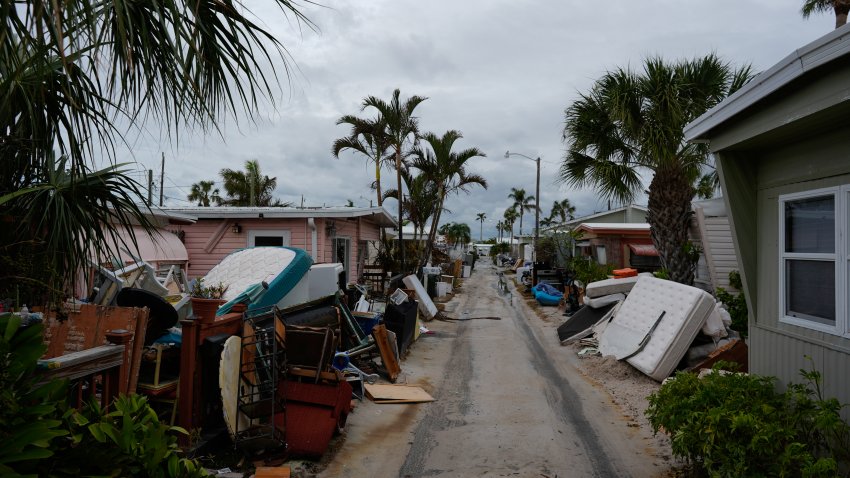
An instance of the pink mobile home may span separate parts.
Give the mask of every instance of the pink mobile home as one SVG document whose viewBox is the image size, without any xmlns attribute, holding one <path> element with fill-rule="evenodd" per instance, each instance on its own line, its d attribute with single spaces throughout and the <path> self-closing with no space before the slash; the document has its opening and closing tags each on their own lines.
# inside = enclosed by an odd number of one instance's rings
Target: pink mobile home
<svg viewBox="0 0 850 478">
<path fill-rule="evenodd" d="M 396 227 L 396 221 L 383 207 L 361 208 L 352 207 L 320 208 L 239 207 L 194 207 L 168 209 L 168 212 L 196 218 L 194 223 L 175 226 L 173 231 L 182 237 L 189 256 L 188 276 L 195 278 L 203 276 L 227 255 L 242 248 L 260 246 L 286 246 L 305 249 L 316 263 L 339 262 L 345 267 L 347 281 L 357 280 L 363 272 L 363 265 L 375 259 L 368 257 L 369 243 L 380 239 L 380 227 Z"/>
</svg>

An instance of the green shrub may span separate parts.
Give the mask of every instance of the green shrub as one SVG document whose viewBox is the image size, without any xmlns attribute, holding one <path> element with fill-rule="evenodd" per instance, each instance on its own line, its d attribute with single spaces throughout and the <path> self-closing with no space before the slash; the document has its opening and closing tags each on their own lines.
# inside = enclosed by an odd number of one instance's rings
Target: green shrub
<svg viewBox="0 0 850 478">
<path fill-rule="evenodd" d="M 0 314 L 0 476 L 49 476 L 54 477 L 99 476 L 146 477 L 187 477 L 206 476 L 206 471 L 195 462 L 178 456 L 177 435 L 186 431 L 161 423 L 145 398 L 137 395 L 119 397 L 105 411 L 94 401 L 78 411 L 69 407 L 67 380 L 57 380 L 38 385 L 37 362 L 46 349 L 43 343 L 43 328 L 41 323 L 20 329 L 21 318 L 11 314 Z"/>
<path fill-rule="evenodd" d="M 787 476 L 830 477 L 838 475 L 838 463 L 846 464 L 849 429 L 839 416 L 841 407 L 835 399 L 825 400 L 820 396 L 820 373 L 801 371 L 810 385 L 791 384 L 782 394 L 776 391 L 775 378 L 735 373 L 722 373 L 719 368 L 730 364 L 718 364 L 712 374 L 700 379 L 693 373 L 681 372 L 650 396 L 646 413 L 655 433 L 662 430 L 670 436 L 673 453 L 713 477 L 764 476 Z"/>
<path fill-rule="evenodd" d="M 574 273 L 576 279 L 586 285 L 592 282 L 606 279 L 613 273 L 614 267 L 612 264 L 600 264 L 591 257 L 587 256 L 575 256 L 569 259 L 569 267 Z"/>
<path fill-rule="evenodd" d="M 716 290 L 716 296 L 719 301 L 723 302 L 732 320 L 731 328 L 739 332 L 745 338 L 748 332 L 748 313 L 747 306 L 739 271 L 731 271 L 728 276 L 730 285 L 740 291 L 737 295 L 733 295 L 723 288 L 719 287 Z"/>
</svg>

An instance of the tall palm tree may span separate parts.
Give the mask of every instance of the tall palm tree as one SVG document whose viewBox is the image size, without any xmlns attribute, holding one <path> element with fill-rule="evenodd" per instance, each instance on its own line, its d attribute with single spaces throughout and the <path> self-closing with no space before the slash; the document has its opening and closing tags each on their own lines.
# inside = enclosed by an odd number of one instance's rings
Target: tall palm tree
<svg viewBox="0 0 850 478">
<path fill-rule="evenodd" d="M 455 142 L 463 137 L 461 133 L 454 130 L 449 130 L 440 137 L 433 133 L 427 133 L 422 138 L 429 148 L 415 148 L 413 166 L 420 170 L 438 186 L 437 194 L 439 202 L 426 246 L 426 251 L 423 257 L 423 264 L 429 259 L 436 237 L 436 228 L 439 223 L 446 199 L 449 194 L 457 194 L 462 191 L 468 193 L 470 187 L 475 186 L 487 187 L 487 182 L 482 176 L 470 173 L 466 169 L 468 161 L 476 157 L 486 157 L 486 155 L 476 148 L 470 148 L 457 152 L 453 150 Z"/>
<path fill-rule="evenodd" d="M 483 243 L 483 223 L 486 218 L 486 213 L 481 212 L 483 213 L 478 213 L 476 217 L 479 222 L 480 222 L 479 241 Z"/>
<path fill-rule="evenodd" d="M 364 99 L 361 110 L 372 108 L 377 111 L 385 127 L 383 134 L 394 154 L 397 177 L 397 189 L 402 192 L 402 158 L 406 156 L 407 150 L 417 142 L 418 136 L 418 118 L 413 114 L 416 107 L 428 98 L 424 97 L 413 96 L 402 102 L 400 98 L 400 89 L 395 89 L 389 103 L 374 96 L 370 96 Z M 403 242 L 403 234 L 401 225 L 403 213 L 403 193 L 398 200 L 399 237 L 400 264 L 402 269 L 406 271 Z"/>
<path fill-rule="evenodd" d="M 346 115 L 337 120 L 337 125 L 346 124 L 352 128 L 349 136 L 335 140 L 332 147 L 332 153 L 337 159 L 342 151 L 347 150 L 358 152 L 375 164 L 375 187 L 378 207 L 382 206 L 384 197 L 381 185 L 381 169 L 389 164 L 394 158 L 386 156 L 390 146 L 389 137 L 385 134 L 387 126 L 382 117 L 371 119 L 364 119 L 351 115 Z"/>
<path fill-rule="evenodd" d="M 522 236 L 522 232 L 523 216 L 525 212 L 533 211 L 536 206 L 534 202 L 536 199 L 534 195 L 528 195 L 524 189 L 511 188 L 511 193 L 508 194 L 508 198 L 514 200 L 514 208 L 519 212 L 519 235 Z"/>
<path fill-rule="evenodd" d="M 284 206 L 288 205 L 273 197 L 273 193 L 276 187 L 276 178 L 263 175 L 257 160 L 247 160 L 245 164 L 245 171 L 240 171 L 224 168 L 220 172 L 227 197 L 220 202 L 225 205 L 234 206 L 262 207 L 267 206 Z"/>
<path fill-rule="evenodd" d="M 452 223 L 452 224 L 449 230 L 450 231 L 450 235 L 454 240 L 454 248 L 457 248 L 459 244 L 468 244 L 471 240 L 471 232 L 470 228 L 467 224 L 463 223 Z"/>
<path fill-rule="evenodd" d="M 213 203 L 220 204 L 222 200 L 218 188 L 213 189 L 215 182 L 211 180 L 207 181 L 203 180 L 196 183 L 192 184 L 190 192 L 187 196 L 188 200 L 193 202 L 197 201 L 198 206 L 208 207 Z"/>
<path fill-rule="evenodd" d="M 576 208 L 572 206 L 569 200 L 566 198 L 560 201 L 554 201 L 549 217 L 550 220 L 559 219 L 562 224 L 568 219 L 573 221 Z"/>
<path fill-rule="evenodd" d="M 695 190 L 693 185 L 707 164 L 707 145 L 685 143 L 683 127 L 745 84 L 752 76 L 750 66 L 735 69 L 712 54 L 702 58 L 669 64 L 658 58 L 646 59 L 642 72 L 620 69 L 606 74 L 596 82 L 591 90 L 566 109 L 563 137 L 568 144 L 568 149 L 560 171 L 560 179 L 573 186 L 595 186 L 601 197 L 629 204 L 643 188 L 640 172 L 653 173 L 648 190 L 648 216 L 653 242 L 658 250 L 662 263 L 675 281 L 691 284 L 693 280 L 686 248 L 688 227 Z"/>
<path fill-rule="evenodd" d="M 0 243 L 6 246 L 5 254 L 27 260 L 8 247 L 39 242 L 59 249 L 44 252 L 55 262 L 43 266 L 42 282 L 47 290 L 73 286 L 81 268 L 90 261 L 89 246 L 79 251 L 78 244 L 96 242 L 91 248 L 111 247 L 104 239 L 125 230 L 133 237 L 132 223 L 153 231 L 142 196 L 129 201 L 126 195 L 140 192 L 125 166 L 116 164 L 116 145 L 129 142 L 127 136 L 155 124 L 171 133 L 191 124 L 207 131 L 228 114 L 242 110 L 249 118 L 260 112 L 261 98 L 274 99 L 279 71 L 260 67 L 260 63 L 282 66 L 288 76 L 289 61 L 283 45 L 250 16 L 240 0 L 229 2 L 194 2 L 175 0 L 152 2 L 110 2 L 79 0 L 70 3 L 23 0 L 5 4 L 0 30 L 0 148 L 0 216 L 12 218 L 20 227 L 0 229 Z M 38 226 L 49 217 L 31 208 L 50 189 L 60 192 L 67 207 L 60 210 L 89 213 L 54 217 L 47 229 Z M 312 27 L 297 4 L 288 0 L 271 0 L 282 12 Z M 106 216 L 97 212 L 106 205 L 121 208 Z M 99 171 L 93 166 L 103 157 L 112 165 Z M 55 169 L 59 160 L 65 164 L 61 175 Z M 12 280 L 0 285 L 0 296 L 8 297 L 4 286 Z M 106 237 L 92 231 L 96 229 L 106 231 Z"/>
<path fill-rule="evenodd" d="M 516 221 L 520 216 L 516 209 L 513 207 L 506 209 L 503 215 L 504 222 L 510 232 L 510 244 L 512 253 L 513 255 L 513 246 L 514 240 L 513 227 Z"/>
<path fill-rule="evenodd" d="M 424 174 L 413 176 L 409 168 L 402 168 L 402 176 L 408 192 L 407 199 L 404 203 L 404 216 L 414 227 L 414 237 L 417 253 L 421 252 L 419 245 L 420 240 L 425 234 L 424 228 L 429 219 L 433 217 L 438 206 L 437 193 L 437 186 Z M 398 190 L 393 188 L 387 190 L 384 194 L 384 198 L 398 199 Z"/>
<path fill-rule="evenodd" d="M 501 221 L 497 221 L 496 228 L 497 233 L 498 237 L 498 241 L 496 242 L 500 243 L 502 239 L 502 235 L 504 228 L 504 223 L 500 220 Z"/>
<path fill-rule="evenodd" d="M 801 12 L 803 18 L 807 18 L 814 13 L 819 13 L 831 11 L 835 13 L 835 28 L 839 28 L 847 23 L 848 13 L 850 13 L 850 0 L 804 0 Z"/>
</svg>

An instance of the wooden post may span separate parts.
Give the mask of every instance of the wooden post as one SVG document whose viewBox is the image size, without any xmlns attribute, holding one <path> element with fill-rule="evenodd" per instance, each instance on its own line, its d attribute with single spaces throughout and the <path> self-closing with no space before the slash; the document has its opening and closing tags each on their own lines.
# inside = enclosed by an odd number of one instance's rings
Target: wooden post
<svg viewBox="0 0 850 478">
<path fill-rule="evenodd" d="M 198 330 L 199 324 L 196 320 L 185 319 L 181 320 L 182 332 L 178 411 L 178 424 L 190 433 L 196 420 L 194 415 L 198 412 L 193 405 L 194 400 L 195 376 L 198 341 Z M 179 441 L 184 445 L 188 444 L 188 437 L 182 434 Z"/>
<path fill-rule="evenodd" d="M 113 381 L 113 385 L 116 389 L 114 394 L 128 394 L 130 379 L 130 374 L 132 366 L 132 359 L 133 351 L 131 347 L 131 342 L 133 338 L 134 334 L 124 329 L 114 329 L 106 332 L 106 338 L 110 343 L 123 346 L 124 350 L 123 355 L 123 362 L 118 374 L 117 382 Z"/>
</svg>

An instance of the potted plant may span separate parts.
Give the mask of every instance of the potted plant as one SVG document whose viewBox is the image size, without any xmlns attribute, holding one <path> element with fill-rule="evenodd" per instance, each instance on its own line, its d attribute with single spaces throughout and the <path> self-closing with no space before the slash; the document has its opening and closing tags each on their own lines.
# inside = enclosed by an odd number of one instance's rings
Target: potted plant
<svg viewBox="0 0 850 478">
<path fill-rule="evenodd" d="M 217 285 L 205 286 L 201 277 L 194 282 L 190 292 L 190 298 L 194 317 L 200 321 L 211 321 L 215 319 L 216 312 L 220 306 L 226 302 L 223 297 L 228 287 L 221 282 Z"/>
</svg>

